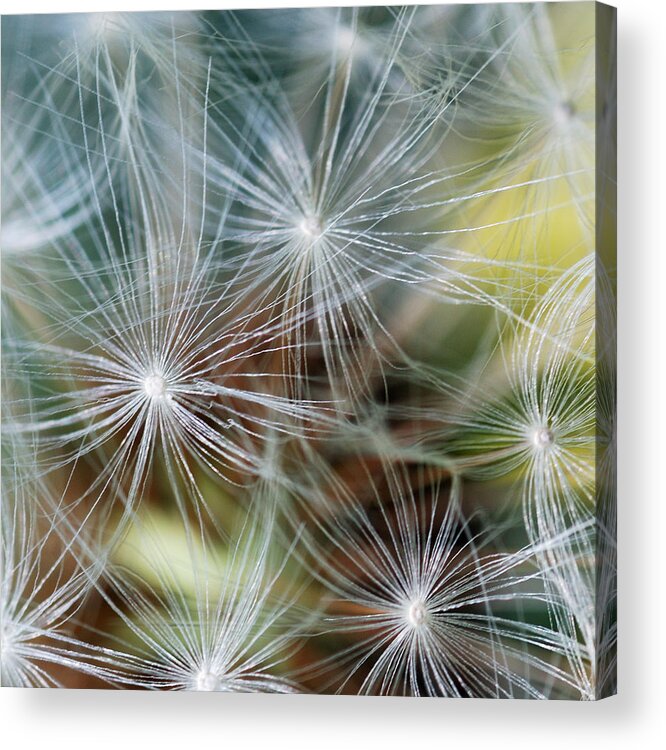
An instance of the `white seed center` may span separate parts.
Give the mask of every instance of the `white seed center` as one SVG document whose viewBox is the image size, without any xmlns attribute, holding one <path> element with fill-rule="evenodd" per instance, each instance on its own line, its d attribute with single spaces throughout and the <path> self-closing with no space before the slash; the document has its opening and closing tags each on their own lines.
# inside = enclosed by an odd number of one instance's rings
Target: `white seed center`
<svg viewBox="0 0 666 750">
<path fill-rule="evenodd" d="M 203 670 L 197 675 L 195 682 L 195 689 L 198 691 L 215 691 L 219 689 L 219 680 L 216 674 Z"/>
<path fill-rule="evenodd" d="M 307 215 L 302 219 L 298 225 L 298 229 L 306 238 L 314 240 L 319 238 L 323 232 L 323 227 L 319 218 L 313 215 Z"/>
<path fill-rule="evenodd" d="M 532 432 L 531 439 L 533 444 L 536 448 L 543 449 L 553 444 L 554 438 L 552 431 L 546 427 L 539 427 Z"/>
<path fill-rule="evenodd" d="M 575 107 L 570 101 L 562 101 L 557 103 L 553 109 L 553 118 L 556 124 L 561 127 L 565 126 L 571 122 L 575 115 Z"/>
<path fill-rule="evenodd" d="M 413 627 L 418 628 L 423 625 L 427 618 L 427 611 L 425 606 L 422 601 L 416 600 L 410 604 L 407 614 L 407 618 L 409 622 Z"/>
<path fill-rule="evenodd" d="M 352 51 L 357 41 L 357 35 L 350 27 L 342 26 L 336 30 L 336 43 L 340 52 L 344 55 L 349 55 Z"/>
<path fill-rule="evenodd" d="M 5 661 L 6 661 L 13 650 L 14 640 L 14 629 L 11 623 L 9 622 L 3 624 L 0 633 L 0 653 Z"/>
<path fill-rule="evenodd" d="M 162 399 L 166 395 L 167 389 L 167 384 L 164 378 L 157 374 L 153 374 L 146 377 L 143 382 L 144 391 L 149 398 L 154 399 Z"/>
</svg>

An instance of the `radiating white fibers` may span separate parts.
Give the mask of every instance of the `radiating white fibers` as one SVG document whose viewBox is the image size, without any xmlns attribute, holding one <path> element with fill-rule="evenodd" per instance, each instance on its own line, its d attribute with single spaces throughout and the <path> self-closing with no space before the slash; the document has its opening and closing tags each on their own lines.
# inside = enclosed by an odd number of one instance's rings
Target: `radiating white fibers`
<svg viewBox="0 0 666 750">
<path fill-rule="evenodd" d="M 3 685 L 167 690 L 592 699 L 615 689 L 615 471 L 614 277 L 594 249 L 612 233 L 595 225 L 595 122 L 613 131 L 612 83 L 606 108 L 595 113 L 596 16 L 584 5 L 436 6 L 94 14 L 2 18 L 2 571 L 0 649 Z M 612 184 L 603 199 L 612 210 Z"/>
</svg>

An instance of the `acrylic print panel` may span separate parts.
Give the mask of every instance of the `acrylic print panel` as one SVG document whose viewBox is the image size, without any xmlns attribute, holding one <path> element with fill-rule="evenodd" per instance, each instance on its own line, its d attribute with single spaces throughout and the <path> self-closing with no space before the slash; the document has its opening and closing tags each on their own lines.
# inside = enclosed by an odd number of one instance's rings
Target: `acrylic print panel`
<svg viewBox="0 0 666 750">
<path fill-rule="evenodd" d="M 615 693 L 615 12 L 605 5 L 577 2 L 32 16 L 2 18 L 2 366 L 3 370 L 2 685 L 15 686 L 593 700 Z"/>
</svg>

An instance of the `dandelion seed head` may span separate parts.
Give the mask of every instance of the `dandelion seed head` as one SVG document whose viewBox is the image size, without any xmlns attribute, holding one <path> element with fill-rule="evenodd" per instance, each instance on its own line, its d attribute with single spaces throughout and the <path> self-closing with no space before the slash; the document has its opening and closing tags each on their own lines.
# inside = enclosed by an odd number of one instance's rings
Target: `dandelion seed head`
<svg viewBox="0 0 666 750">
<path fill-rule="evenodd" d="M 107 34 L 111 31 L 121 28 L 123 21 L 122 14 L 111 12 L 106 13 L 94 13 L 90 14 L 84 18 L 84 27 L 92 34 L 97 34 L 102 35 Z"/>
<path fill-rule="evenodd" d="M 325 231 L 321 218 L 313 214 L 306 214 L 300 221 L 297 226 L 301 234 L 307 239 L 311 241 L 317 241 Z"/>
<path fill-rule="evenodd" d="M 569 125 L 576 115 L 576 109 L 573 103 L 567 100 L 563 100 L 556 103 L 552 111 L 553 122 L 559 127 L 565 127 Z"/>
<path fill-rule="evenodd" d="M 153 373 L 153 374 L 146 376 L 143 381 L 143 387 L 146 394 L 151 400 L 159 400 L 164 399 L 167 395 L 167 382 L 161 375 Z"/>
<path fill-rule="evenodd" d="M 218 676 L 204 668 L 197 675 L 194 681 L 194 689 L 198 691 L 215 691 L 220 689 L 220 681 Z"/>
<path fill-rule="evenodd" d="M 56 685 L 61 669 L 73 669 L 119 686 L 204 691 L 295 691 L 301 674 L 316 688 L 388 694 L 558 698 L 580 681 L 582 694 L 596 699 L 596 645 L 593 489 L 586 443 L 596 406 L 588 362 L 595 329 L 578 322 L 593 319 L 595 284 L 578 274 L 537 299 L 560 265 L 521 251 L 540 242 L 552 208 L 571 203 L 587 237 L 588 179 L 568 177 L 589 173 L 589 111 L 575 59 L 560 72 L 548 15 L 531 9 L 457 19 L 449 39 L 437 12 L 336 10 L 294 16 L 304 33 L 278 14 L 246 31 L 242 14 L 209 35 L 206 17 L 185 22 L 109 13 L 84 16 L 69 58 L 17 77 L 37 87 L 19 94 L 32 108 L 17 118 L 17 143 L 30 132 L 11 178 L 18 206 L 0 232 L 2 251 L 40 250 L 34 281 L 14 290 L 17 340 L 9 349 L 17 437 L 35 449 L 35 475 L 49 487 L 48 507 L 8 513 L 3 499 L 3 590 L 0 596 L 0 659 L 11 684 Z M 481 305 L 496 313 L 479 345 L 447 362 L 418 350 L 401 311 L 426 330 L 444 303 L 472 302 L 471 326 Z M 523 506 L 504 552 L 482 509 L 466 520 L 469 482 L 520 470 Z M 108 614 L 109 634 L 86 622 L 88 593 Z M 520 256 L 494 259 L 506 225 L 519 239 Z M 176 557 L 176 537 L 161 504 L 180 510 L 184 562 Z M 144 535 L 117 564 L 117 543 L 130 529 Z M 491 386 L 502 361 L 507 369 L 496 393 L 475 393 Z M 524 623 L 519 614 L 538 606 L 549 616 Z M 310 580 L 288 582 L 298 567 L 320 589 L 312 599 Z M 23 451 L 11 486 L 25 487 Z M 108 496 L 119 496 L 123 513 L 108 511 Z M 449 112 L 456 110 L 456 134 L 449 144 Z M 455 153 L 473 125 L 463 160 Z M 151 531 L 157 548 L 141 559 Z M 55 516 L 48 543 L 40 537 Z M 426 394 L 437 386 L 435 408 Z"/>
<path fill-rule="evenodd" d="M 540 450 L 550 447 L 554 442 L 554 436 L 552 431 L 548 427 L 540 426 L 531 431 L 530 436 L 530 440 L 534 447 Z"/>
<path fill-rule="evenodd" d="M 22 651 L 26 651 L 22 647 L 34 637 L 34 633 L 19 622 L 9 619 L 3 611 L 2 616 L 2 627 L 0 631 L 0 666 L 7 679 L 2 685 L 12 685 L 16 683 L 8 676 L 16 672 L 20 673 L 30 662 Z"/>
<path fill-rule="evenodd" d="M 358 36 L 352 29 L 347 26 L 341 25 L 336 29 L 336 44 L 339 50 L 343 55 L 348 56 L 352 54 L 354 50 L 354 48 L 358 46 Z"/>
<path fill-rule="evenodd" d="M 38 247 L 43 243 L 44 237 L 42 232 L 35 228 L 31 228 L 18 221 L 7 222 L 3 220 L 3 226 L 0 230 L 0 244 L 4 253 L 8 253 Z"/>
<path fill-rule="evenodd" d="M 428 618 L 428 611 L 423 601 L 419 599 L 416 599 L 409 603 L 407 611 L 407 619 L 409 623 L 413 628 L 418 629 L 422 627 L 426 622 Z"/>
<path fill-rule="evenodd" d="M 2 627 L 0 631 L 0 662 L 6 665 L 13 653 L 16 639 L 16 633 L 15 628 L 12 622 L 7 620 L 3 612 L 3 620 Z"/>
</svg>

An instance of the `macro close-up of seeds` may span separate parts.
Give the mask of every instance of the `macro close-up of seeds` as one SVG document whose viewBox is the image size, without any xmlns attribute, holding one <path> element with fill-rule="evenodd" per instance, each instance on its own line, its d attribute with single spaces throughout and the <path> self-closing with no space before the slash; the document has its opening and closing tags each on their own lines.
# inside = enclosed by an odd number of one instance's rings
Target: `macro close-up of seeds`
<svg viewBox="0 0 666 750">
<path fill-rule="evenodd" d="M 590 2 L 19 15 L 2 17 L 2 537 L 0 610 L 2 686 L 535 699 L 593 701 L 616 693 L 616 78 L 614 9 Z"/>
</svg>

